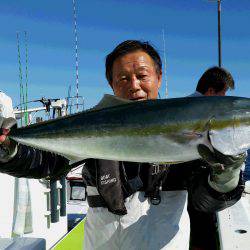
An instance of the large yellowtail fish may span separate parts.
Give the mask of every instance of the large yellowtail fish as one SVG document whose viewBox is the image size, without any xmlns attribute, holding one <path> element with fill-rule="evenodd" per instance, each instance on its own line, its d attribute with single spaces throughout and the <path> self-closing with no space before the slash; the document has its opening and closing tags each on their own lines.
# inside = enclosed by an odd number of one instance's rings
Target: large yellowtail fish
<svg viewBox="0 0 250 250">
<path fill-rule="evenodd" d="M 76 114 L 32 125 L 22 128 L 11 130 L 10 137 L 17 142 L 43 150 L 50 151 L 64 156 L 71 160 L 79 160 L 87 158 L 93 158 L 139 162 L 163 162 L 174 163 L 192 160 L 200 158 L 197 149 L 198 144 L 211 145 L 225 155 L 235 155 L 243 152 L 250 148 L 250 99 L 239 97 L 192 97 L 157 100 L 150 100 L 135 102 L 124 100 L 110 95 L 106 95 L 95 108 Z"/>
</svg>

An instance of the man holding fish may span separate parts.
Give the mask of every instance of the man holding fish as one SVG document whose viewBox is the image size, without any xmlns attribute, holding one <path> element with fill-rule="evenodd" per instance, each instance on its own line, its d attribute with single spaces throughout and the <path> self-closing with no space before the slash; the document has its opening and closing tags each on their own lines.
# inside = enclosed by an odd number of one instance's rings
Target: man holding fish
<svg viewBox="0 0 250 250">
<path fill-rule="evenodd" d="M 13 123 L 9 120 L 2 120 L 2 153 L 0 171 L 20 177 L 40 178 L 48 176 L 55 178 L 63 174 L 70 168 L 68 160 L 77 161 L 84 159 L 83 178 L 87 188 L 89 208 L 85 225 L 84 249 L 189 249 L 189 220 L 186 207 L 187 194 L 195 209 L 206 212 L 213 212 L 221 210 L 236 203 L 240 198 L 244 188 L 240 171 L 241 166 L 245 159 L 245 153 L 234 156 L 224 155 L 213 147 L 218 142 L 217 135 L 209 133 L 219 128 L 227 129 L 228 124 L 206 116 L 205 111 L 209 114 L 212 104 L 209 98 L 184 98 L 169 100 L 156 100 L 162 79 L 162 66 L 159 54 L 149 43 L 129 39 L 118 45 L 106 58 L 106 77 L 117 98 L 107 96 L 92 110 L 76 115 L 10 132 L 10 143 L 16 141 L 30 146 L 19 144 L 13 149 L 9 148 L 5 139 Z M 213 99 L 213 105 L 237 105 L 241 107 L 247 100 L 236 99 Z M 193 116 L 192 108 L 202 108 L 201 118 L 185 124 L 185 119 Z M 31 148 L 31 146 L 53 152 L 51 153 Z M 234 147 L 234 152 L 227 149 L 226 153 L 234 153 L 238 151 Z M 183 114 L 182 120 L 177 120 L 178 114 Z M 56 146 L 53 146 L 53 140 L 57 140 Z M 60 141 L 64 143 L 64 148 L 60 145 Z M 87 130 L 79 130 L 81 126 Z M 201 106 L 205 103 L 206 110 Z M 72 131 L 72 136 L 66 136 Z M 64 156 L 57 156 L 54 152 Z M 248 123 L 243 118 L 242 122 Z M 205 122 L 200 122 L 204 118 Z"/>
</svg>

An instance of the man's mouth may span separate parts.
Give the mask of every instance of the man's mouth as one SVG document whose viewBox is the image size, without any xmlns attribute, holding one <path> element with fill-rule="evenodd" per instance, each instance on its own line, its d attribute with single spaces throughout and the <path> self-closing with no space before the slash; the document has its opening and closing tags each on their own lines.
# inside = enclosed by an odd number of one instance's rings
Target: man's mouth
<svg viewBox="0 0 250 250">
<path fill-rule="evenodd" d="M 148 99 L 145 97 L 138 97 L 136 98 L 130 98 L 130 100 L 135 101 L 142 101 Z"/>
</svg>

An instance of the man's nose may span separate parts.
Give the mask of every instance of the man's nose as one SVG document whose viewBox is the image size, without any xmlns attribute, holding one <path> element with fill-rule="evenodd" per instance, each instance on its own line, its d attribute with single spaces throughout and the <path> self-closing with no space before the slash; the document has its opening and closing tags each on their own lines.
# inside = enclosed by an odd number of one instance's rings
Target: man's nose
<svg viewBox="0 0 250 250">
<path fill-rule="evenodd" d="M 140 89 L 140 80 L 135 76 L 137 75 L 133 75 L 131 78 L 130 87 L 131 91 L 135 91 Z"/>
</svg>

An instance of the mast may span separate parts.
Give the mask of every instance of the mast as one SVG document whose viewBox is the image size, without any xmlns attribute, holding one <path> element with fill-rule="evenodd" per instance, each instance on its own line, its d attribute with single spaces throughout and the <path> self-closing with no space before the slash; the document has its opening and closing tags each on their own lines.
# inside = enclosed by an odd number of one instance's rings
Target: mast
<svg viewBox="0 0 250 250">
<path fill-rule="evenodd" d="M 214 2 L 216 1 L 217 3 L 217 30 L 218 36 L 217 34 L 218 38 L 218 66 L 221 67 L 222 63 L 222 55 L 221 38 L 221 2 L 222 0 L 207 0 L 210 2 Z"/>
</svg>

